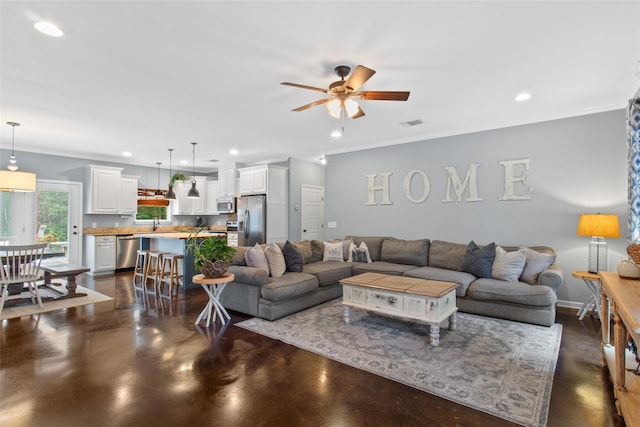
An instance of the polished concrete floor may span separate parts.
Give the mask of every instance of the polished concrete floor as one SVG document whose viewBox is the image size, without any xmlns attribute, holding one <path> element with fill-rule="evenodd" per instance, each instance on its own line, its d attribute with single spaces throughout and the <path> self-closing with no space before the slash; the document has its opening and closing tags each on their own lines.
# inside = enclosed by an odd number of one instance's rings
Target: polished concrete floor
<svg viewBox="0 0 640 427">
<path fill-rule="evenodd" d="M 78 283 L 113 297 L 112 301 L 28 317 L 2 321 L 0 359 L 0 427 L 27 426 L 322 426 L 513 426 L 508 422 L 436 397 L 230 325 L 212 330 L 197 328 L 193 323 L 206 301 L 205 293 L 198 288 L 179 296 L 171 310 L 144 310 L 135 304 L 130 284 L 131 272 L 105 278 L 81 277 Z M 608 427 L 625 425 L 616 414 L 607 370 L 601 366 L 599 321 L 588 316 L 582 321 L 576 320 L 575 310 L 558 313 L 557 321 L 563 324 L 563 337 L 552 392 L 548 426 Z M 248 317 L 233 312 L 233 323 Z"/>
</svg>

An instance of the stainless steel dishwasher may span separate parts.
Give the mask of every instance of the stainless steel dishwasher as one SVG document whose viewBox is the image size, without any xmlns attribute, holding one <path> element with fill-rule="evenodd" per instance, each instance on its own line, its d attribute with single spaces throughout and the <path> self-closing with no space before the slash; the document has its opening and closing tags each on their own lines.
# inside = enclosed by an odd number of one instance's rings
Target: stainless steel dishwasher
<svg viewBox="0 0 640 427">
<path fill-rule="evenodd" d="M 137 253 L 140 247 L 140 238 L 134 237 L 131 235 L 119 235 L 116 240 L 116 269 L 129 269 L 134 267 L 136 259 Z"/>
</svg>

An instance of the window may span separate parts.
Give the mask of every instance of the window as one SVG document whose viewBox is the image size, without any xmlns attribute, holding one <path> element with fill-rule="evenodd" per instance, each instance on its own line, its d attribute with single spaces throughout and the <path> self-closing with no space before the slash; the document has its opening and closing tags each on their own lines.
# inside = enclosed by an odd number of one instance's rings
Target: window
<svg viewBox="0 0 640 427">
<path fill-rule="evenodd" d="M 160 220 L 170 220 L 169 206 L 144 206 L 138 205 L 136 217 L 136 221 L 142 221 L 146 220 L 151 221 L 156 218 Z"/>
</svg>

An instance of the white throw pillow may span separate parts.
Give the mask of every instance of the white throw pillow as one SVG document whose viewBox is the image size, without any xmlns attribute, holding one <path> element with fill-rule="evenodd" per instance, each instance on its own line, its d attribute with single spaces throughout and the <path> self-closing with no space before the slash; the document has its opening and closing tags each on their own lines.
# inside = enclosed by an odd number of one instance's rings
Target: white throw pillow
<svg viewBox="0 0 640 427">
<path fill-rule="evenodd" d="M 267 260 L 268 265 L 271 276 L 276 278 L 281 276 L 285 273 L 286 269 L 286 263 L 282 251 L 278 245 L 274 243 L 270 243 L 264 250 L 264 254 Z"/>
<path fill-rule="evenodd" d="M 372 261 L 368 248 L 368 247 L 364 241 L 359 245 L 359 247 L 352 250 L 352 262 L 364 262 L 371 263 Z"/>
<path fill-rule="evenodd" d="M 265 271 L 269 275 L 269 266 L 264 251 L 260 245 L 256 243 L 256 245 L 247 250 L 245 254 L 245 262 L 247 266 L 261 269 Z"/>
<path fill-rule="evenodd" d="M 348 257 L 346 261 L 351 262 L 353 262 L 353 250 L 354 250 L 358 247 L 353 243 L 354 242 L 350 240 L 350 242 L 348 250 Z"/>
<path fill-rule="evenodd" d="M 525 250 L 521 249 L 517 251 L 508 252 L 500 246 L 496 246 L 495 258 L 492 267 L 492 277 L 494 278 L 512 282 L 518 282 L 519 278 L 522 273 L 525 264 L 526 254 Z"/>
<path fill-rule="evenodd" d="M 334 261 L 343 261 L 343 245 L 342 241 L 336 242 L 326 242 L 326 241 L 322 243 L 324 248 L 323 253 L 323 262 Z"/>
<path fill-rule="evenodd" d="M 530 248 L 521 248 L 526 251 L 526 256 L 525 265 L 520 280 L 533 285 L 537 285 L 540 273 L 547 269 L 557 259 L 555 254 L 544 253 L 536 251 Z"/>
</svg>

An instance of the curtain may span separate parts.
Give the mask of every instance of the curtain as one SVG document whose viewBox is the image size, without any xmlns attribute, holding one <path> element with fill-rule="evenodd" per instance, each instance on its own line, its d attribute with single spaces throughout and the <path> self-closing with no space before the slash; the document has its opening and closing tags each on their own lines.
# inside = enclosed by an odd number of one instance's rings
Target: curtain
<svg viewBox="0 0 640 427">
<path fill-rule="evenodd" d="M 628 226 L 629 234 L 627 237 L 629 243 L 640 243 L 640 98 L 635 98 L 630 100 L 627 112 L 628 164 Z"/>
</svg>

